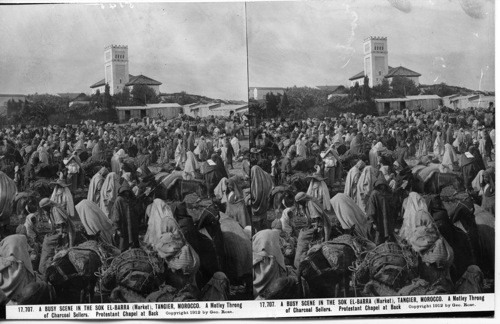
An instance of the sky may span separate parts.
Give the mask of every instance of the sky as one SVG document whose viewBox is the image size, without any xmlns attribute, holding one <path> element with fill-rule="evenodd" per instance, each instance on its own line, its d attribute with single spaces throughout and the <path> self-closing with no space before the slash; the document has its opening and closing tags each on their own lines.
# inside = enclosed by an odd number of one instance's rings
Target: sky
<svg viewBox="0 0 500 324">
<path fill-rule="evenodd" d="M 244 3 L 188 3 L 126 4 L 122 6 L 70 4 L 64 5 L 9 5 L 0 7 L 0 94 L 19 94 L 75 92 L 90 92 L 90 85 L 104 78 L 104 47 L 111 44 L 128 45 L 129 59 L 129 72 L 134 75 L 143 74 L 162 83 L 159 91 L 169 93 L 181 91 L 221 99 L 248 100 L 247 56 Z"/>
<path fill-rule="evenodd" d="M 495 91 L 494 0 L 334 0 L 330 1 L 286 2 L 255 2 L 247 4 L 249 68 L 249 85 L 254 86 L 285 87 L 292 86 L 349 85 L 349 78 L 363 70 L 363 40 L 370 36 L 384 36 L 388 38 L 388 58 L 390 67 L 403 66 L 421 74 L 420 83 L 431 84 L 444 82 L 450 85 L 463 86 L 474 90 Z"/>
</svg>

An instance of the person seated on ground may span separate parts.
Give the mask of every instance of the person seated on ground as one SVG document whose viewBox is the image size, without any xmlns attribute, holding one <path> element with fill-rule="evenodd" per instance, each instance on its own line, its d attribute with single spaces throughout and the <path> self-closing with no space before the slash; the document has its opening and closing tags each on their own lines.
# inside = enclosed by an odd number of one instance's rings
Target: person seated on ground
<svg viewBox="0 0 500 324">
<path fill-rule="evenodd" d="M 84 199 L 78 203 L 75 208 L 88 236 L 97 236 L 96 239 L 106 244 L 113 245 L 113 223 L 109 219 L 99 207 L 98 205 L 91 201 L 86 199 Z"/>
<path fill-rule="evenodd" d="M 272 230 L 263 230 L 256 233 L 252 239 L 253 261 L 253 282 L 254 298 L 268 293 L 266 290 L 270 287 L 271 283 L 288 275 L 284 257 L 282 253 L 279 241 L 279 232 Z"/>
<path fill-rule="evenodd" d="M 23 288 L 17 301 L 18 305 L 30 305 L 53 304 L 56 302 L 56 294 L 53 286 L 49 283 L 42 281 L 38 281 L 30 283 Z"/>
<path fill-rule="evenodd" d="M 4 294 L 7 299 L 16 303 L 22 299 L 22 293 L 24 288 L 30 284 L 36 281 L 36 276 L 32 266 L 31 260 L 28 249 L 28 242 L 26 236 L 16 234 L 5 237 L 0 243 L 0 291 Z"/>
</svg>

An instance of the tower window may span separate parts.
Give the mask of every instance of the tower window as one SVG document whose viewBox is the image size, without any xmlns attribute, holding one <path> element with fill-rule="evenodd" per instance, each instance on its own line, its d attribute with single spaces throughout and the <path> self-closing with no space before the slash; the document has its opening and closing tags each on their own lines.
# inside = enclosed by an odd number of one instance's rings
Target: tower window
<svg viewBox="0 0 500 324">
<path fill-rule="evenodd" d="M 120 79 L 119 83 L 121 84 L 122 83 L 122 79 Z"/>
</svg>

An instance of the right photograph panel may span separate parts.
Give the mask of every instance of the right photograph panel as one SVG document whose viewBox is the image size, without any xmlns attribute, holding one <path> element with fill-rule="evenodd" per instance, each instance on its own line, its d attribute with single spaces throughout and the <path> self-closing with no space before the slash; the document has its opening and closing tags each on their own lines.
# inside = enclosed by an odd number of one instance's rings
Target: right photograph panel
<svg viewBox="0 0 500 324">
<path fill-rule="evenodd" d="M 392 297 L 399 302 L 413 301 L 412 296 L 430 295 L 429 301 L 449 300 L 448 294 L 494 294 L 495 198 L 495 84 L 494 1 L 384 1 L 252 2 L 246 4 L 248 52 L 250 128 L 252 241 L 253 255 L 253 290 L 255 299 L 288 299 L 354 297 Z M 308 309 L 297 306 L 292 310 L 301 316 Z M 358 310 L 365 310 L 365 305 L 350 305 Z"/>
</svg>

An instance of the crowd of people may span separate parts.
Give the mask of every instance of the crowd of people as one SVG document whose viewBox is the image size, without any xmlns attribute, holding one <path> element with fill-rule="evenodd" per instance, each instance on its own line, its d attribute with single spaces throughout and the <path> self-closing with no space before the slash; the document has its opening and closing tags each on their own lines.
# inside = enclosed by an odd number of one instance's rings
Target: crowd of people
<svg viewBox="0 0 500 324">
<path fill-rule="evenodd" d="M 366 296 L 491 292 L 494 273 L 495 124 L 493 112 L 474 109 L 451 112 L 438 109 L 429 112 L 403 110 L 400 115 L 378 117 L 348 114 L 333 118 L 299 120 L 281 119 L 265 120 L 253 128 L 241 116 L 197 118 L 180 117 L 172 120 L 148 119 L 138 123 L 117 124 L 86 121 L 78 125 L 48 126 L 15 125 L 0 130 L 0 303 L 27 304 L 102 302 L 178 301 L 248 299 L 285 299 L 311 297 Z"/>
<path fill-rule="evenodd" d="M 494 274 L 494 205 L 495 189 L 494 153 L 495 135 L 494 112 L 476 109 L 456 111 L 441 108 L 430 111 L 403 110 L 399 115 L 378 117 L 348 114 L 333 118 L 299 120 L 281 119 L 263 120 L 258 127 L 251 129 L 252 202 L 254 297 L 260 299 L 283 299 L 313 297 L 403 295 L 416 294 L 477 293 L 491 291 Z"/>
<path fill-rule="evenodd" d="M 244 212 L 248 204 L 250 167 L 245 130 L 246 119 L 232 114 L 228 117 L 192 118 L 181 116 L 172 120 L 148 118 L 138 123 L 117 124 L 86 121 L 78 125 L 48 126 L 16 125 L 0 129 L 0 226 L 0 304 L 33 304 L 102 302 L 175 301 L 247 299 L 252 298 L 250 214 Z"/>
</svg>

